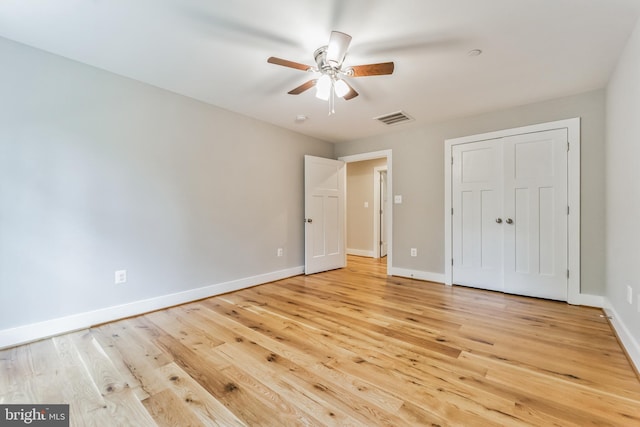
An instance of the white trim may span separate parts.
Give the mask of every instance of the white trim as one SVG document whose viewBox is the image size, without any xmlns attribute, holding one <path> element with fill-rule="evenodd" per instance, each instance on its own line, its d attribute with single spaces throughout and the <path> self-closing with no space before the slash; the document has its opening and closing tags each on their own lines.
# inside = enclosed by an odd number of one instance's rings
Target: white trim
<svg viewBox="0 0 640 427">
<path fill-rule="evenodd" d="M 353 249 L 347 248 L 346 253 L 349 255 L 361 256 L 364 257 L 375 258 L 375 254 L 374 251 L 358 249 Z"/>
<path fill-rule="evenodd" d="M 610 318 L 610 322 L 624 348 L 635 367 L 636 371 L 640 373 L 640 343 L 634 339 L 627 326 L 622 320 L 613 307 L 613 306 L 607 298 L 604 298 L 605 306 L 604 311 Z"/>
<path fill-rule="evenodd" d="M 578 305 L 592 307 L 601 308 L 605 307 L 605 297 L 597 295 L 585 294 L 579 294 L 576 301 L 575 301 L 574 305 Z"/>
<path fill-rule="evenodd" d="M 387 212 L 387 223 L 392 225 L 387 229 L 388 250 L 387 251 L 387 274 L 392 275 L 391 271 L 393 266 L 393 204 L 391 203 L 393 192 L 392 154 L 392 149 L 378 151 L 340 157 L 337 159 L 348 163 L 385 158 L 387 161 L 387 186 L 388 196 L 386 214 Z"/>
<path fill-rule="evenodd" d="M 443 284 L 444 282 L 444 274 L 409 269 L 401 268 L 392 268 L 390 275 L 421 280 Z"/>
<path fill-rule="evenodd" d="M 292 268 L 259 275 L 203 287 L 182 292 L 161 296 L 88 312 L 81 313 L 4 330 L 0 330 L 0 349 L 14 346 L 46 338 L 87 328 L 96 325 L 146 313 L 246 288 L 299 275 L 304 273 L 304 266 Z"/>
<path fill-rule="evenodd" d="M 452 227 L 451 214 L 452 202 L 451 167 L 452 149 L 454 145 L 500 138 L 529 133 L 539 132 L 557 129 L 567 129 L 570 148 L 568 155 L 568 201 L 571 213 L 568 219 L 568 266 L 570 273 L 568 281 L 568 303 L 579 305 L 583 301 L 592 301 L 591 296 L 580 293 L 580 137 L 580 117 L 550 122 L 451 139 L 445 141 L 444 159 L 445 173 L 445 251 L 444 282 L 447 286 L 452 284 Z"/>
</svg>

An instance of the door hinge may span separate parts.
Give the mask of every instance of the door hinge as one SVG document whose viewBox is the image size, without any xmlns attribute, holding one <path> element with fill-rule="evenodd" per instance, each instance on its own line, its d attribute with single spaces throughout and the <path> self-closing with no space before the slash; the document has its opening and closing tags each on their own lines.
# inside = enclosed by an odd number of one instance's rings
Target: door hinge
<svg viewBox="0 0 640 427">
<path fill-rule="evenodd" d="M 454 163 L 454 159 L 455 158 L 451 157 L 451 165 L 455 164 Z"/>
<path fill-rule="evenodd" d="M 570 213 L 570 206 L 567 206 L 567 215 L 571 214 Z"/>
<path fill-rule="evenodd" d="M 567 151 L 570 151 L 570 144 L 571 143 L 567 142 Z"/>
<path fill-rule="evenodd" d="M 570 272 L 571 271 L 567 270 L 567 278 L 570 278 Z"/>
<path fill-rule="evenodd" d="M 451 209 L 451 215 L 455 214 L 454 213 L 454 211 L 452 207 Z"/>
<path fill-rule="evenodd" d="M 454 261 L 452 257 L 451 262 L 452 267 L 454 265 Z"/>
</svg>

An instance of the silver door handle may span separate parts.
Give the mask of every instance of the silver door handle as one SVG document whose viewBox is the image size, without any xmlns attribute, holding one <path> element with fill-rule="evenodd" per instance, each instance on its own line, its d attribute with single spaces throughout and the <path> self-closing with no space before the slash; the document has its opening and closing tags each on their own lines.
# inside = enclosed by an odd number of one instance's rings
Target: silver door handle
<svg viewBox="0 0 640 427">
<path fill-rule="evenodd" d="M 496 221 L 496 223 L 500 224 L 502 223 L 502 219 L 501 218 L 497 218 Z"/>
<path fill-rule="evenodd" d="M 312 223 L 312 219 L 305 219 L 304 222 L 308 223 Z"/>
<path fill-rule="evenodd" d="M 507 218 L 506 221 L 507 224 L 512 224 L 513 222 L 514 221 L 510 218 Z"/>
</svg>

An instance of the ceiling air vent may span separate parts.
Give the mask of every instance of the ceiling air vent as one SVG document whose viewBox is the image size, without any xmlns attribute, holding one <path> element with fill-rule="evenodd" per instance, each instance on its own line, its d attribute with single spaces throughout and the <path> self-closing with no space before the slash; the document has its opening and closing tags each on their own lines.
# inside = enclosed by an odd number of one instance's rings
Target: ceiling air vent
<svg viewBox="0 0 640 427">
<path fill-rule="evenodd" d="M 414 119 L 406 114 L 406 113 L 402 111 L 396 112 L 373 118 L 379 121 L 384 124 L 389 125 L 396 125 L 402 123 L 408 122 L 409 121 L 413 121 Z"/>
</svg>

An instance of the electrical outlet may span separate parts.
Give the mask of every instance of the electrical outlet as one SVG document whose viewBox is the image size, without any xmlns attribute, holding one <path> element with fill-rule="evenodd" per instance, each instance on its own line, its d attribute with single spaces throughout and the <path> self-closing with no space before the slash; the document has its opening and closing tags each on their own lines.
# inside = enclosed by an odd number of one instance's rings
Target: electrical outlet
<svg viewBox="0 0 640 427">
<path fill-rule="evenodd" d="M 417 255 L 417 248 L 411 248 L 410 252 L 411 256 L 412 257 L 416 257 Z"/>
<path fill-rule="evenodd" d="M 277 251 L 277 255 L 278 257 L 282 257 L 283 255 L 283 248 L 278 248 Z"/>
<path fill-rule="evenodd" d="M 368 208 L 369 207 L 369 203 L 370 202 L 366 201 L 364 203 L 364 208 Z"/>
<path fill-rule="evenodd" d="M 117 270 L 119 271 L 115 271 L 115 284 L 121 284 L 126 283 L 127 279 L 127 271 L 125 270 Z"/>
<path fill-rule="evenodd" d="M 628 304 L 633 304 L 633 290 L 631 286 L 627 285 L 627 300 Z"/>
</svg>

